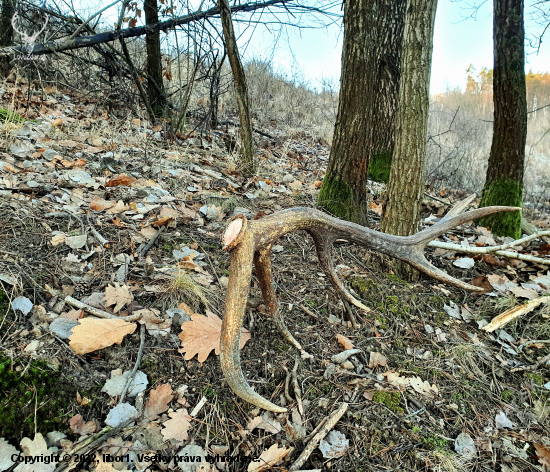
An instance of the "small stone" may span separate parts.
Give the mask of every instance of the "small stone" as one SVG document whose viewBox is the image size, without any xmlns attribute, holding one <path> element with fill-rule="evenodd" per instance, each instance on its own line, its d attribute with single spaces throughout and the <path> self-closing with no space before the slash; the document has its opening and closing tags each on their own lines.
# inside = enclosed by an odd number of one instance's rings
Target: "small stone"
<svg viewBox="0 0 550 472">
<path fill-rule="evenodd" d="M 77 235 L 79 236 L 74 236 L 68 237 L 65 239 L 65 243 L 71 248 L 73 249 L 77 249 L 81 248 L 85 246 L 87 242 L 87 236 L 85 235 Z"/>
<path fill-rule="evenodd" d="M 341 367 L 347 370 L 353 370 L 354 368 L 354 366 L 352 362 L 351 361 L 347 361 L 343 363 L 342 362 Z"/>
<path fill-rule="evenodd" d="M 114 428 L 132 419 L 136 419 L 139 415 L 137 409 L 131 405 L 127 403 L 122 403 L 110 410 L 105 421 L 106 424 Z"/>
<path fill-rule="evenodd" d="M 33 304 L 29 298 L 20 296 L 16 298 L 12 301 L 11 306 L 14 311 L 20 311 L 25 315 L 26 315 L 30 312 L 33 307 Z"/>
<path fill-rule="evenodd" d="M 219 280 L 222 287 L 227 289 L 229 280 L 229 278 L 224 276 L 225 277 L 221 277 L 220 280 Z"/>
<path fill-rule="evenodd" d="M 289 184 L 295 181 L 294 176 L 291 174 L 285 174 L 283 178 L 283 183 L 285 184 Z"/>
<path fill-rule="evenodd" d="M 283 246 L 279 245 L 276 245 L 272 247 L 272 252 L 275 253 L 279 253 L 283 251 L 284 250 Z"/>
</svg>

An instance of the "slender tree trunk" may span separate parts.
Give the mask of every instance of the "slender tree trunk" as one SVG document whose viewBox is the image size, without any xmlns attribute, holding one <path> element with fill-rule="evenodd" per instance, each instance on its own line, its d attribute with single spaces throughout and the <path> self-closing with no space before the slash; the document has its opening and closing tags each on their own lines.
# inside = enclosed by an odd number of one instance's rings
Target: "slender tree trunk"
<svg viewBox="0 0 550 472">
<path fill-rule="evenodd" d="M 146 35 L 147 63 L 148 86 L 147 90 L 149 102 L 153 111 L 156 116 L 160 117 L 165 115 L 167 103 L 163 81 L 162 68 L 162 59 L 160 43 L 160 33 L 158 31 Z M 144 8 L 146 25 L 153 25 L 158 23 L 158 13 L 157 0 L 144 0 Z"/>
<path fill-rule="evenodd" d="M 0 16 L 0 48 L 9 47 L 13 46 L 13 27 L 11 22 L 15 12 L 15 8 L 16 4 L 15 0 L 2 0 L 1 6 L 2 10 Z M 0 57 L 0 74 L 6 76 L 9 74 L 10 69 L 9 65 L 10 55 Z"/>
<path fill-rule="evenodd" d="M 395 123 L 399 100 L 399 84 L 401 73 L 401 55 L 407 0 L 383 0 L 381 3 L 379 19 L 379 38 L 377 44 L 377 61 L 378 83 L 374 106 L 372 147 L 369 162 L 369 178 L 376 181 L 388 183 L 390 173 L 392 156 L 395 142 Z"/>
<path fill-rule="evenodd" d="M 376 92 L 375 73 L 376 63 L 375 50 L 376 46 L 378 5 L 375 0 L 347 0 L 345 4 L 344 21 L 344 38 L 342 56 L 342 67 L 339 104 L 332 145 L 326 174 L 318 198 L 318 204 L 336 216 L 365 225 L 367 216 L 366 185 L 369 153 L 372 142 L 372 121 L 374 96 Z"/>
<path fill-rule="evenodd" d="M 483 189 L 480 206 L 502 205 L 520 207 L 522 203 L 524 164 L 527 127 L 527 109 L 524 52 L 524 0 L 494 0 L 494 30 L 493 34 L 494 52 L 493 96 L 494 106 L 494 129 L 485 184 Z M 495 234 L 517 238 L 521 237 L 521 214 L 516 212 L 506 216 L 492 216 L 480 219 L 481 224 L 490 228 Z"/>
<path fill-rule="evenodd" d="M 433 35 L 437 0 L 409 0 L 407 8 L 401 65 L 401 77 L 399 95 L 399 109 L 397 115 L 395 143 L 388 189 L 381 226 L 382 231 L 395 235 L 406 236 L 416 233 L 419 229 L 421 205 L 423 192 L 423 177 L 426 143 L 429 101 L 429 90 L 433 43 Z M 399 264 L 397 269 L 401 276 L 413 278 L 414 274 L 407 266 Z"/>
<path fill-rule="evenodd" d="M 251 175 L 254 171 L 254 153 L 252 127 L 247 86 L 245 74 L 240 58 L 231 16 L 231 12 L 229 4 L 227 0 L 219 0 L 219 8 L 225 41 L 226 49 L 233 75 L 236 96 L 239 112 L 243 173 Z"/>
</svg>

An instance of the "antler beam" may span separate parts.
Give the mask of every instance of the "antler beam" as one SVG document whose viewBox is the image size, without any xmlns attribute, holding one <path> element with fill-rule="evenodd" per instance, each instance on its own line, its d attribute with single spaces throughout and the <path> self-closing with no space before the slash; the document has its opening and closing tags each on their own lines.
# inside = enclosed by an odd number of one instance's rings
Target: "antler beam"
<svg viewBox="0 0 550 472">
<path fill-rule="evenodd" d="M 251 388 L 244 377 L 240 365 L 240 337 L 250 286 L 253 264 L 255 265 L 267 313 L 272 318 L 287 340 L 304 354 L 306 354 L 299 342 L 293 337 L 286 327 L 278 308 L 272 280 L 270 256 L 273 244 L 284 234 L 303 229 L 313 237 L 321 267 L 339 296 L 361 309 L 369 310 L 348 292 L 336 274 L 330 256 L 330 249 L 335 239 L 344 238 L 360 245 L 406 262 L 420 271 L 436 279 L 467 290 L 478 291 L 483 290 L 454 278 L 432 265 L 425 257 L 423 251 L 429 242 L 454 227 L 469 221 L 499 212 L 521 211 L 521 208 L 496 206 L 473 210 L 456 216 L 444 218 L 440 223 L 411 236 L 403 237 L 377 232 L 353 223 L 337 219 L 312 208 L 294 208 L 280 211 L 259 220 L 249 221 L 241 214 L 231 219 L 224 235 L 224 249 L 230 253 L 230 273 L 226 299 L 226 308 L 223 320 L 220 347 L 221 353 L 220 358 L 222 370 L 229 385 L 236 394 L 245 400 L 261 408 L 275 412 L 286 412 L 285 408 L 278 406 L 263 398 Z"/>
</svg>

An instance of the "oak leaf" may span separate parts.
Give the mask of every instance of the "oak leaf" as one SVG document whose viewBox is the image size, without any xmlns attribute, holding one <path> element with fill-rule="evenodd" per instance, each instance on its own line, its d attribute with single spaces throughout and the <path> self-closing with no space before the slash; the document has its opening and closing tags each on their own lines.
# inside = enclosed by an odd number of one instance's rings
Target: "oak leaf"
<svg viewBox="0 0 550 472">
<path fill-rule="evenodd" d="M 162 424 L 163 426 L 162 434 L 165 441 L 172 439 L 179 441 L 183 441 L 188 439 L 188 431 L 191 426 L 190 422 L 191 418 L 185 408 L 183 408 L 169 413 L 170 419 L 166 421 Z"/>
<path fill-rule="evenodd" d="M 213 313 L 207 310 L 205 316 L 198 314 L 191 315 L 191 321 L 184 323 L 184 329 L 178 336 L 182 343 L 182 348 L 178 351 L 185 354 L 184 359 L 189 360 L 198 354 L 198 361 L 202 363 L 206 360 L 211 351 L 215 348 L 215 354 L 219 356 L 220 350 L 220 343 L 222 320 Z M 240 349 L 244 348 L 244 344 L 251 338 L 251 333 L 243 328 L 241 330 Z"/>
<path fill-rule="evenodd" d="M 291 450 L 290 448 L 280 447 L 276 444 L 274 444 L 268 449 L 263 451 L 258 459 L 250 463 L 248 467 L 247 472 L 260 472 L 264 471 L 271 470 L 274 465 L 285 457 Z"/>
<path fill-rule="evenodd" d="M 72 334 L 69 338 L 70 343 L 69 345 L 74 352 L 81 355 L 116 344 L 120 344 L 125 336 L 134 332 L 137 326 L 135 323 L 129 323 L 119 319 L 107 319 L 86 318 L 79 320 L 79 324 L 72 329 Z"/>
<path fill-rule="evenodd" d="M 349 350 L 354 348 L 354 346 L 351 340 L 344 336 L 337 333 L 336 337 L 338 342 L 344 349 L 345 350 Z"/>
<path fill-rule="evenodd" d="M 542 465 L 542 468 L 544 472 L 550 472 L 550 450 L 546 447 L 540 444 L 535 443 L 533 444 L 536 450 L 539 463 Z"/>
<path fill-rule="evenodd" d="M 107 201 L 98 197 L 96 197 L 89 204 L 91 209 L 95 211 L 102 211 L 106 209 L 108 209 L 114 206 L 116 202 L 112 201 Z"/>
<path fill-rule="evenodd" d="M 150 396 L 146 403 L 145 408 L 145 417 L 149 420 L 153 420 L 157 418 L 162 413 L 168 410 L 168 405 L 173 398 L 172 389 L 170 384 L 163 384 L 155 389 L 150 391 Z"/>
<path fill-rule="evenodd" d="M 128 186 L 130 185 L 137 180 L 136 178 L 126 175 L 128 174 L 123 173 L 115 175 L 105 183 L 105 187 L 124 186 Z"/>
<path fill-rule="evenodd" d="M 123 306 L 132 302 L 133 300 L 133 295 L 130 293 L 128 285 L 121 285 L 117 282 L 114 282 L 115 286 L 113 287 L 109 285 L 105 289 L 105 295 L 102 301 L 103 301 L 106 307 L 113 305 L 115 305 L 114 312 L 117 313 L 121 310 Z"/>
</svg>

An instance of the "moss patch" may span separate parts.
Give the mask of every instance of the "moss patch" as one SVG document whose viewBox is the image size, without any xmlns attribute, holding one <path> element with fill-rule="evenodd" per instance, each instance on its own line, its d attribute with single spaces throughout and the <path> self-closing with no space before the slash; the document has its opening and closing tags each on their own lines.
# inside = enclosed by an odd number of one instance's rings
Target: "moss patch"
<svg viewBox="0 0 550 472">
<path fill-rule="evenodd" d="M 385 151 L 374 154 L 371 158 L 369 164 L 369 168 L 368 173 L 369 179 L 374 181 L 388 184 L 390 175 L 392 158 L 392 151 Z"/>
<path fill-rule="evenodd" d="M 483 190 L 480 202 L 479 207 L 498 206 L 503 206 L 522 207 L 522 188 L 519 182 L 508 180 L 498 180 L 486 184 Z M 508 213 L 499 213 L 482 218 L 478 220 L 478 224 L 488 227 L 494 234 L 501 236 L 508 236 L 518 240 L 521 236 L 521 212 L 512 212 Z"/>
<path fill-rule="evenodd" d="M 0 354 L 0 437 L 10 438 L 34 437 L 35 430 L 45 435 L 49 432 L 54 431 L 71 432 L 68 428 L 68 409 L 76 395 L 76 389 L 68 383 L 44 361 L 38 360 L 23 363 L 16 359 L 12 363 L 11 359 Z"/>
<path fill-rule="evenodd" d="M 318 205 L 325 208 L 334 215 L 344 219 L 349 220 L 351 216 L 352 202 L 352 191 L 347 182 L 343 180 L 325 177 L 318 198 Z"/>
<path fill-rule="evenodd" d="M 394 392 L 376 391 L 373 396 L 373 401 L 384 404 L 387 408 L 395 413 L 401 414 L 405 411 L 399 406 L 400 400 L 400 396 L 399 392 Z"/>
</svg>

